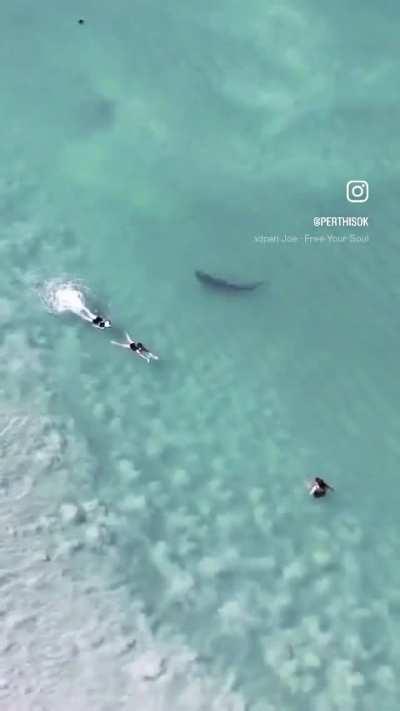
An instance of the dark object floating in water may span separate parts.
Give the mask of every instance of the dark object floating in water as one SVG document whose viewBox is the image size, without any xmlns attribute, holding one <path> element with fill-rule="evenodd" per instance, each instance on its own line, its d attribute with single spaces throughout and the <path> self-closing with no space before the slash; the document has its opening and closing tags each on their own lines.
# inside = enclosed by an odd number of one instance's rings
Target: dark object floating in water
<svg viewBox="0 0 400 711">
<path fill-rule="evenodd" d="M 75 123 L 77 130 L 82 137 L 87 137 L 97 132 L 111 129 L 115 121 L 116 109 L 114 101 L 98 94 L 90 92 L 78 105 L 76 110 Z"/>
<path fill-rule="evenodd" d="M 323 497 L 330 491 L 334 491 L 333 487 L 325 482 L 321 477 L 316 476 L 313 481 L 309 485 L 309 493 L 315 498 L 319 498 Z"/>
<path fill-rule="evenodd" d="M 197 279 L 207 286 L 211 286 L 221 290 L 232 291 L 250 291 L 265 283 L 263 281 L 244 283 L 235 283 L 206 273 L 200 270 L 196 270 L 195 275 Z"/>
<path fill-rule="evenodd" d="M 85 20 L 84 22 L 84 18 L 83 20 L 82 18 L 78 20 L 78 24 L 82 24 L 80 25 L 84 24 Z"/>
</svg>

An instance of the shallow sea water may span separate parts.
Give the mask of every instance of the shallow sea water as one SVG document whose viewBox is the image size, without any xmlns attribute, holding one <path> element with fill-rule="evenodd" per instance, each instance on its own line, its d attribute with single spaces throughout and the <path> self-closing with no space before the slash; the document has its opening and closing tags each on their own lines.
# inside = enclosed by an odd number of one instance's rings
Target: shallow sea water
<svg viewBox="0 0 400 711">
<path fill-rule="evenodd" d="M 397 6 L 386 2 L 387 16 L 371 3 L 336 3 L 322 12 L 319 3 L 227 3 L 211 9 L 193 2 L 70 2 L 67 7 L 6 0 L 2 3 L 0 197 L 0 392 L 0 609 L 3 633 L 0 643 L 0 710 L 15 711 L 142 709 L 146 711 L 373 711 L 399 708 L 400 576 L 397 563 L 399 490 L 396 483 L 399 454 L 399 258 L 394 181 L 398 171 Z M 96 331 L 72 314 L 48 309 L 48 294 L 62 283 L 76 284 L 90 305 L 113 319 L 113 333 Z M 319 231 L 311 224 L 315 215 L 369 215 L 367 243 L 305 244 L 304 234 L 348 234 L 346 227 Z M 196 268 L 243 281 L 264 280 L 265 284 L 254 292 L 234 294 L 206 290 L 193 276 Z M 149 366 L 108 341 L 122 338 L 126 329 L 161 356 Z M 366 205 L 350 205 L 345 198 L 345 183 L 352 178 L 368 178 L 372 195 Z M 337 488 L 324 502 L 308 498 L 304 481 L 319 472 Z M 297 244 L 261 242 L 260 235 L 300 235 Z"/>
</svg>

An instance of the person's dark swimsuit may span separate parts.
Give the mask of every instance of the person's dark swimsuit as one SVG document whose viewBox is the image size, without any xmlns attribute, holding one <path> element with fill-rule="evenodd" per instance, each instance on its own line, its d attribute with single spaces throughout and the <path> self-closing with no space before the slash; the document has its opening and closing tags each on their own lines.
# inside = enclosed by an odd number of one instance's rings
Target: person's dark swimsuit
<svg viewBox="0 0 400 711">
<path fill-rule="evenodd" d="M 137 351 L 145 353 L 149 352 L 147 348 L 141 343 L 140 342 L 136 343 L 135 342 L 131 342 L 129 345 L 129 346 L 131 350 L 136 352 Z"/>
<path fill-rule="evenodd" d="M 102 317 L 98 316 L 92 320 L 93 325 L 103 328 L 105 327 L 105 323 Z"/>
<path fill-rule="evenodd" d="M 315 482 L 317 486 L 312 493 L 313 497 L 316 498 L 320 498 L 326 495 L 329 489 L 331 489 L 331 488 L 323 479 L 319 477 L 315 477 Z"/>
<path fill-rule="evenodd" d="M 318 485 L 322 488 L 326 488 L 325 489 L 329 488 L 325 481 L 321 478 L 319 477 L 315 477 L 315 480 Z"/>
</svg>

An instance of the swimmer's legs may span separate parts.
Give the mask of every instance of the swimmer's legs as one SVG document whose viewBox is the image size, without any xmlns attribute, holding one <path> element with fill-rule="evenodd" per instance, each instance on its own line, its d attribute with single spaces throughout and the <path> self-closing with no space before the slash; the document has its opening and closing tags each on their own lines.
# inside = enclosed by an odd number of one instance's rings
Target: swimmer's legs
<svg viewBox="0 0 400 711">
<path fill-rule="evenodd" d="M 149 362 L 150 364 L 150 358 L 148 354 L 146 352 L 140 351 L 137 350 L 136 353 L 138 356 L 146 360 L 148 364 Z"/>
<path fill-rule="evenodd" d="M 86 307 L 82 307 L 79 313 L 80 316 L 85 320 L 91 322 L 96 318 L 95 314 L 94 314 Z"/>
<path fill-rule="evenodd" d="M 111 342 L 112 344 L 123 348 L 128 348 L 129 350 L 129 344 L 127 343 L 122 343 L 111 340 Z"/>
</svg>

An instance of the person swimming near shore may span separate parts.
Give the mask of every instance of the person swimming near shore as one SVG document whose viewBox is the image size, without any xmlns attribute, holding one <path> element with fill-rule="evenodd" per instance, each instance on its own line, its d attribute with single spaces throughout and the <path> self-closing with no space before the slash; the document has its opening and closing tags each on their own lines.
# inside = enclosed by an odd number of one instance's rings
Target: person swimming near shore
<svg viewBox="0 0 400 711">
<path fill-rule="evenodd" d="M 68 281 L 66 282 L 54 279 L 47 282 L 40 288 L 39 293 L 48 310 L 53 313 L 59 314 L 69 312 L 88 322 L 93 326 L 100 329 L 104 329 L 111 326 L 111 322 L 107 319 L 97 312 L 93 313 L 86 304 L 86 297 L 85 288 L 80 284 Z"/>
<path fill-rule="evenodd" d="M 111 327 L 111 322 L 108 320 L 100 316 L 95 316 L 95 318 L 93 318 L 91 322 L 94 326 L 99 328 L 102 329 L 106 328 Z"/>
<path fill-rule="evenodd" d="M 315 477 L 313 481 L 309 485 L 309 494 L 316 498 L 320 498 L 326 495 L 330 491 L 334 491 L 333 487 L 326 483 L 323 479 L 319 477 Z"/>
<path fill-rule="evenodd" d="M 80 309 L 79 316 L 83 319 L 91 323 L 95 327 L 100 329 L 104 329 L 110 327 L 111 327 L 111 322 L 103 317 L 102 316 L 93 314 L 88 308 L 84 306 Z"/>
<path fill-rule="evenodd" d="M 114 341 L 111 341 L 112 344 L 125 348 L 129 349 L 141 358 L 145 359 L 149 364 L 151 360 L 158 360 L 158 356 L 152 353 L 140 342 L 136 342 L 130 337 L 128 333 L 125 333 L 126 339 L 126 343 L 122 343 Z"/>
</svg>

